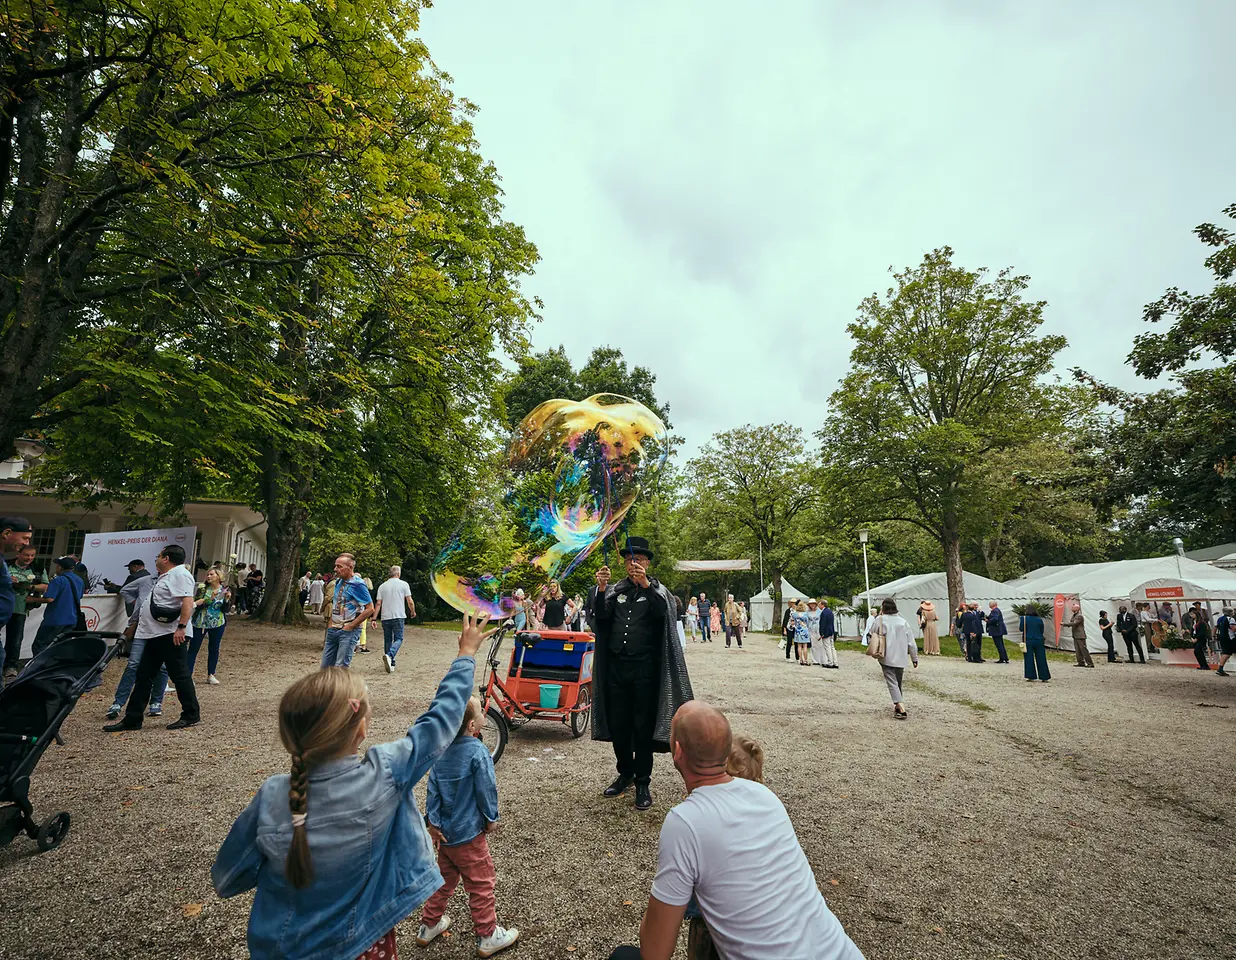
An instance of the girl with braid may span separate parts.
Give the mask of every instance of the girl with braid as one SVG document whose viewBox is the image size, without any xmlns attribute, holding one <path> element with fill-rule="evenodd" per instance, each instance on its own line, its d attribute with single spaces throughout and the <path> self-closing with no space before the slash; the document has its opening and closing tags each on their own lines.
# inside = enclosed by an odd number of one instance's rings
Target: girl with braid
<svg viewBox="0 0 1236 960">
<path fill-rule="evenodd" d="M 459 732 L 474 682 L 476 650 L 489 634 L 484 631 L 488 618 L 466 618 L 458 652 L 428 709 L 400 740 L 358 751 L 368 732 L 372 708 L 363 678 L 341 667 L 327 667 L 296 682 L 284 693 L 279 710 L 280 739 L 291 756 L 291 773 L 268 777 L 232 827 L 212 868 L 212 880 L 220 898 L 256 889 L 246 937 L 252 958 L 396 960 L 394 926 L 420 908 L 443 883 L 431 841 L 412 791 Z"/>
</svg>

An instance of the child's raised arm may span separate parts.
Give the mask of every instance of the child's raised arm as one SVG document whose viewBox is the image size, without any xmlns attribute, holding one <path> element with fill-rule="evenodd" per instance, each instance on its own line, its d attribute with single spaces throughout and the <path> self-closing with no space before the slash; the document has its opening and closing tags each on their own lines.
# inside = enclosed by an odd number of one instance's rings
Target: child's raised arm
<svg viewBox="0 0 1236 960">
<path fill-rule="evenodd" d="M 396 784 L 402 788 L 410 787 L 419 781 L 454 739 L 460 728 L 467 702 L 471 695 L 475 671 L 475 655 L 481 643 L 495 631 L 483 632 L 489 618 L 485 616 L 480 618 L 465 617 L 465 625 L 459 639 L 459 654 L 442 681 L 428 710 L 417 719 L 404 739 L 374 747 L 370 752 L 389 766 Z"/>
</svg>

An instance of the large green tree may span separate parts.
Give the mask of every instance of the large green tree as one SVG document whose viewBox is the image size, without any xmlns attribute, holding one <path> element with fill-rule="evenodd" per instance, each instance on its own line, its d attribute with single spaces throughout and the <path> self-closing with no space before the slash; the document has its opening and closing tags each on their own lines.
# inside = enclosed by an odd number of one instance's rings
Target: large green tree
<svg viewBox="0 0 1236 960">
<path fill-rule="evenodd" d="M 316 90 L 326 110 L 288 113 L 280 103 L 252 103 L 245 122 L 306 144 L 334 137 L 348 160 L 312 149 L 284 155 L 284 176 L 272 177 L 263 165 L 242 163 L 229 189 L 197 205 L 214 232 L 252 244 L 258 222 L 268 223 L 261 243 L 276 253 L 182 295 L 109 301 L 99 326 L 61 354 L 62 390 L 46 399 L 37 416 L 53 446 L 44 476 L 79 502 L 153 500 L 161 513 L 173 513 L 193 496 L 226 495 L 252 503 L 268 519 L 268 590 L 261 617 L 294 620 L 300 613 L 289 601 L 309 516 L 316 511 L 323 526 L 371 527 L 408 550 L 440 529 L 442 510 L 465 500 L 479 462 L 493 444 L 483 426 L 496 412 L 495 346 L 519 352 L 532 309 L 517 287 L 537 256 L 519 228 L 503 221 L 495 171 L 479 155 L 466 115 L 428 63 L 422 46 L 402 34 L 409 8 L 347 8 L 365 22 L 334 24 L 322 47 L 343 43 L 321 82 L 334 81 L 330 91 Z M 314 64 L 322 54 L 311 43 L 300 57 Z"/>
<path fill-rule="evenodd" d="M 1236 346 L 1236 229 L 1206 222 L 1193 231 L 1210 251 L 1204 261 L 1215 281 L 1209 293 L 1190 293 L 1173 287 L 1145 308 L 1144 319 L 1155 328 L 1137 337 L 1128 361 L 1141 376 L 1151 379 L 1171 371 L 1175 385 L 1146 393 L 1119 389 L 1100 383 L 1084 370 L 1074 373 L 1116 411 L 1100 439 L 1105 453 L 1099 463 L 1107 482 L 1101 503 L 1116 516 L 1120 530 L 1134 552 L 1168 549 L 1171 538 L 1177 535 L 1196 545 L 1236 539 L 1236 371 L 1232 367 Z M 1223 210 L 1228 219 L 1236 220 L 1236 204 Z"/>
<path fill-rule="evenodd" d="M 339 190 L 329 217 L 313 196 L 350 178 L 379 185 L 387 172 L 385 140 L 442 124 L 450 103 L 435 95 L 438 79 L 423 70 L 428 55 L 416 37 L 417 0 L 341 0 L 330 5 L 293 0 L 157 0 L 136 5 L 111 2 L 55 4 L 47 0 L 20 0 L 0 13 L 0 375 L 0 453 L 20 434 L 38 434 L 67 414 L 67 394 L 90 375 L 60 360 L 80 350 L 150 351 L 158 342 L 160 323 L 188 303 L 219 318 L 249 309 L 254 282 L 304 270 L 326 256 L 357 257 L 388 215 L 401 222 L 407 212 L 397 196 L 375 205 L 370 194 Z M 105 329 L 121 313 L 130 319 L 123 330 Z M 73 402 L 104 403 L 105 397 L 78 395 Z"/>
<path fill-rule="evenodd" d="M 918 266 L 894 273 L 894 285 L 882 296 L 873 294 L 860 304 L 858 318 L 847 328 L 854 341 L 850 372 L 830 400 L 831 414 L 819 432 L 834 506 L 858 522 L 898 520 L 921 527 L 940 543 L 947 574 L 950 605 L 963 597 L 962 536 L 967 515 L 985 510 L 976 481 L 984 473 L 984 462 L 998 452 L 1059 435 L 1063 428 L 1063 406 L 1043 383 L 1065 338 L 1039 335 L 1044 303 L 1025 299 L 1030 279 L 1005 269 L 990 277 L 986 269 L 968 270 L 953 263 L 953 251 L 946 246 L 928 253 Z"/>
<path fill-rule="evenodd" d="M 784 571 L 800 545 L 799 518 L 819 501 L 818 469 L 800 429 L 785 423 L 758 426 L 748 425 L 717 433 L 689 463 L 682 515 L 684 551 L 689 550 L 693 559 L 731 559 L 747 557 L 758 562 L 759 554 L 772 575 L 775 620 L 781 616 L 781 583 Z"/>
</svg>

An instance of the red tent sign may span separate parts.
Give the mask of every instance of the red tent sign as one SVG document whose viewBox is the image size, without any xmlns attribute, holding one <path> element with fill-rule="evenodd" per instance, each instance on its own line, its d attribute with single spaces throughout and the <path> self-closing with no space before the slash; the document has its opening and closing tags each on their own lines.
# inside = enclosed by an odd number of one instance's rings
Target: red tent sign
<svg viewBox="0 0 1236 960">
<path fill-rule="evenodd" d="M 1185 591 L 1183 586 L 1167 586 L 1161 587 L 1146 588 L 1145 593 L 1147 599 L 1183 599 L 1185 595 Z"/>
</svg>

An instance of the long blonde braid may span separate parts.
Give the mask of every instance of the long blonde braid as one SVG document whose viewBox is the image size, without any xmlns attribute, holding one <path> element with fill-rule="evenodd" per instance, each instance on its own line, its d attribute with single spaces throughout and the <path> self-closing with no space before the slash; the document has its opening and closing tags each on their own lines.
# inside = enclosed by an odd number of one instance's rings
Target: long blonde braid
<svg viewBox="0 0 1236 960">
<path fill-rule="evenodd" d="M 289 792 L 289 807 L 292 815 L 293 833 L 285 867 L 285 878 L 294 888 L 303 889 L 313 882 L 314 874 L 307 836 L 309 771 L 324 762 L 343 755 L 353 743 L 359 723 L 368 716 L 369 707 L 365 685 L 359 676 L 339 667 L 328 667 L 301 679 L 288 688 L 280 703 L 280 739 L 292 758 Z"/>
</svg>

